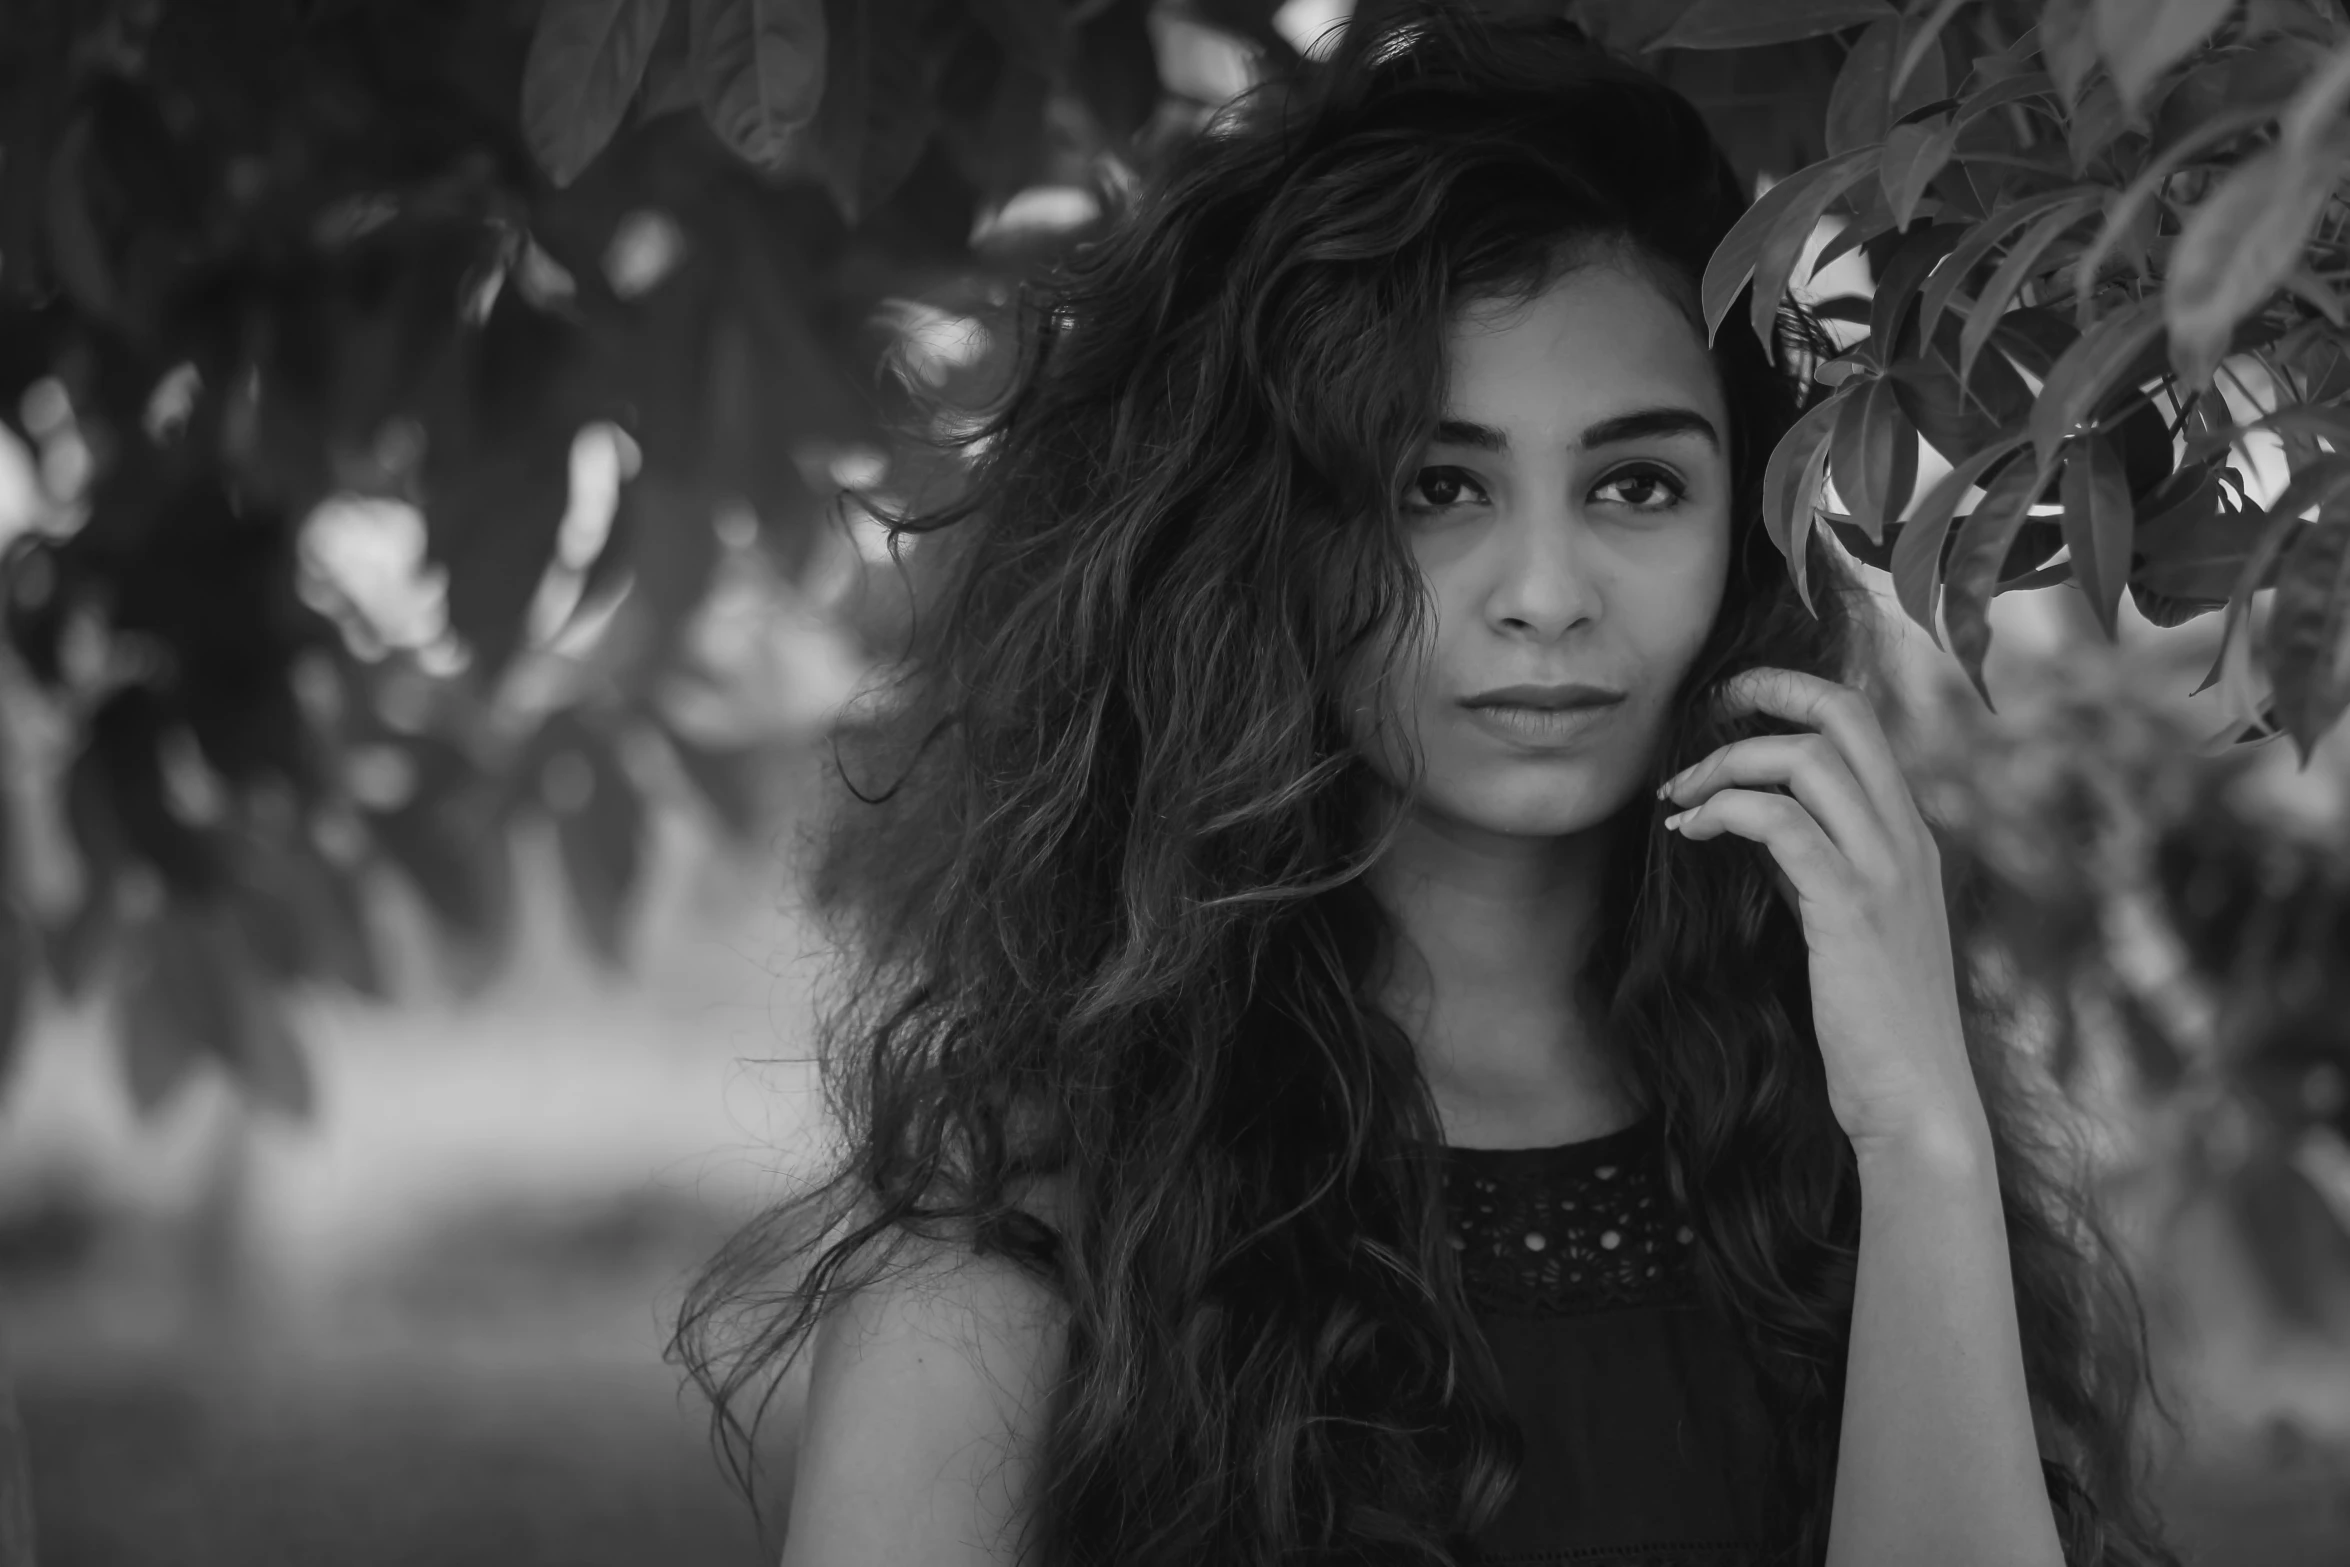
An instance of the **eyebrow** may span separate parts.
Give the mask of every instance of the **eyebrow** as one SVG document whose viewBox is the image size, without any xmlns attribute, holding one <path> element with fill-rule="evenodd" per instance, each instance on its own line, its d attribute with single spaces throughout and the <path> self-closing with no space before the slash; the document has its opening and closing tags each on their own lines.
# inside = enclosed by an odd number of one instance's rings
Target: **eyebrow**
<svg viewBox="0 0 2350 1567">
<path fill-rule="evenodd" d="M 1684 434 L 1698 435 L 1719 450 L 1723 442 L 1713 423 L 1693 408 L 1665 406 L 1632 411 L 1596 422 L 1582 433 L 1576 444 L 1582 451 L 1647 438 Z M 1494 427 L 1464 420 L 1445 418 L 1436 427 L 1434 443 L 1500 453 L 1510 450 L 1507 433 Z"/>
</svg>

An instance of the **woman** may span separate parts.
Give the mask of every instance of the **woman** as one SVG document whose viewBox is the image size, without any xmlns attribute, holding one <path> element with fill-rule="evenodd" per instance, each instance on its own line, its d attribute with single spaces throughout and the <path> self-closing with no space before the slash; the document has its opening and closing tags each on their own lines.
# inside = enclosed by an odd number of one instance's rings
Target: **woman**
<svg viewBox="0 0 2350 1567">
<path fill-rule="evenodd" d="M 1690 106 L 1556 22 L 1480 23 L 1438 6 L 1356 30 L 1287 103 L 1249 102 L 1174 156 L 1135 209 L 1030 297 L 1019 365 L 954 504 L 899 520 L 942 587 L 876 750 L 847 764 L 851 787 L 815 882 L 859 963 L 827 1024 L 827 1086 L 849 1143 L 832 1180 L 738 1238 L 689 1301 L 680 1344 L 723 1410 L 813 1345 L 785 1564 L 1206 1562 L 2133 1563 L 2170 1560 L 2134 1492 L 2129 1420 L 2143 1365 L 2131 1296 L 2025 1117 L 2007 1051 L 1956 963 L 1933 842 L 1860 694 L 1865 597 L 1815 535 L 1807 611 L 1758 521 L 1762 462 L 1795 413 L 1794 380 L 1735 328 L 1707 346 L 1695 282 L 1743 198 Z"/>
</svg>

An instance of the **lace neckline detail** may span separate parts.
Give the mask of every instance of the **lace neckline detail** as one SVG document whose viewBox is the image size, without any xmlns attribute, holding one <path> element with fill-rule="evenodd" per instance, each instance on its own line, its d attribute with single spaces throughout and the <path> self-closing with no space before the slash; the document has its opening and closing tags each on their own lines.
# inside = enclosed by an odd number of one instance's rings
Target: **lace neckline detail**
<svg viewBox="0 0 2350 1567">
<path fill-rule="evenodd" d="M 1674 1202 L 1665 1178 L 1660 1118 L 1651 1111 L 1618 1132 L 1549 1147 L 1488 1149 L 1444 1145 L 1442 1152 L 1448 1221 L 1468 1300 L 1475 1309 L 1489 1314 L 1551 1316 L 1630 1307 L 1682 1304 L 1695 1299 L 1694 1236 Z"/>
</svg>

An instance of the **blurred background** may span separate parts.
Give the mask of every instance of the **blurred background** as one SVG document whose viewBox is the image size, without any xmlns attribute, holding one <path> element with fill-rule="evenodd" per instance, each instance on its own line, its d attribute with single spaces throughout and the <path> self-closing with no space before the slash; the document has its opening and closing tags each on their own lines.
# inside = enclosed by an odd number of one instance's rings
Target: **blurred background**
<svg viewBox="0 0 2350 1567">
<path fill-rule="evenodd" d="M 826 1150 L 805 1032 L 824 953 L 799 910 L 791 856 L 834 725 L 857 722 L 859 684 L 898 647 L 925 582 L 855 497 L 933 497 L 956 473 L 897 432 L 984 394 L 1006 358 L 998 316 L 1029 269 L 1094 232 L 1159 154 L 1251 84 L 1283 78 L 1350 18 L 1337 0 L 0 0 L 0 1374 L 15 1390 L 0 1449 L 1 1562 L 84 1567 L 222 1563 L 752 1563 L 779 1551 L 792 1438 L 788 1392 L 764 1455 L 765 1537 L 707 1447 L 707 1410 L 660 1355 L 684 1281 L 730 1229 Z M 1840 450 L 1813 497 L 1883 599 L 1888 723 L 1996 916 L 1992 951 L 2139 1274 L 2177 1434 L 2157 1433 L 2159 1497 L 2194 1562 L 2251 1566 L 2350 1561 L 2350 745 L 2350 572 L 2323 551 L 2345 378 L 2307 363 L 2340 341 L 2338 166 L 2301 226 L 2310 263 L 2273 291 L 2308 331 L 2229 345 L 2216 416 L 2194 426 L 2164 366 L 2139 377 L 2176 417 L 2142 483 L 2126 585 L 2029 494 L 1963 604 L 1955 565 L 1943 620 L 1982 691 L 1925 627 L 1857 492 L 1914 522 L 1959 454 L 1918 405 L 1884 398 L 1917 456 L 1893 497 Z M 1692 94 L 1760 191 L 1853 144 L 1951 120 L 1950 141 L 1890 219 L 1879 196 L 1794 208 L 1787 280 L 1855 345 L 1898 257 L 1916 202 L 1981 225 L 1993 167 L 2069 144 L 2073 175 L 2155 213 L 2133 287 L 2157 288 L 2183 211 L 2253 160 L 2344 39 L 2332 2 L 1893 4 L 1880 0 L 1585 0 L 1564 9 Z M 2060 229 L 1972 256 L 2027 316 L 2099 236 Z M 2213 528 L 2284 520 L 2265 557 Z M 2007 344 L 2032 393 L 2062 378 Z"/>
</svg>

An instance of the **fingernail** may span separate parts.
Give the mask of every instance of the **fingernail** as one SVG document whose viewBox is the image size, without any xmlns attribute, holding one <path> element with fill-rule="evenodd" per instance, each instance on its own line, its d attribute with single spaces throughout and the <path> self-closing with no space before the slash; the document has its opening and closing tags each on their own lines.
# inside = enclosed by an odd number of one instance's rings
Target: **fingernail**
<svg viewBox="0 0 2350 1567">
<path fill-rule="evenodd" d="M 1681 822 L 1691 813 L 1687 811 L 1682 811 L 1666 818 L 1662 824 L 1664 828 L 1669 830 L 1676 829 Z"/>
</svg>

